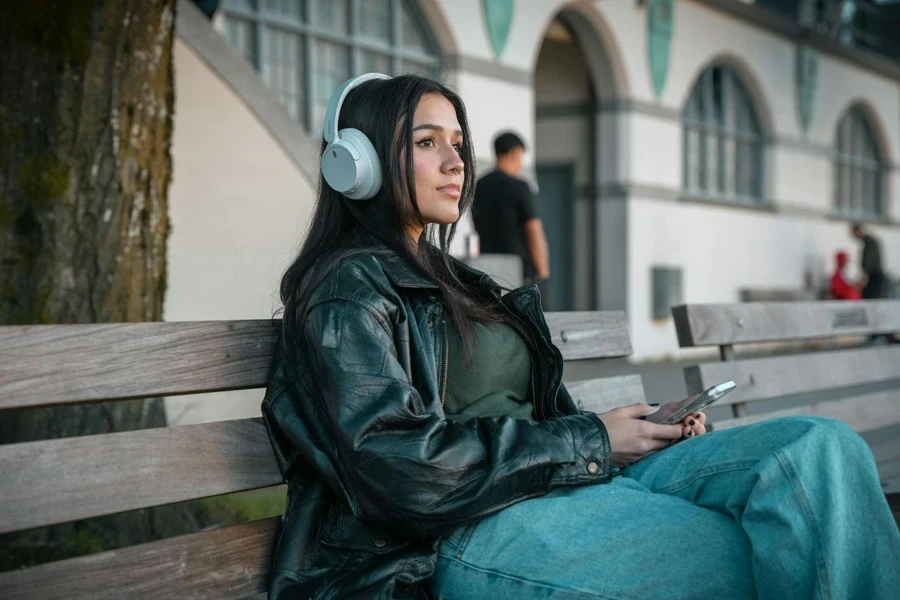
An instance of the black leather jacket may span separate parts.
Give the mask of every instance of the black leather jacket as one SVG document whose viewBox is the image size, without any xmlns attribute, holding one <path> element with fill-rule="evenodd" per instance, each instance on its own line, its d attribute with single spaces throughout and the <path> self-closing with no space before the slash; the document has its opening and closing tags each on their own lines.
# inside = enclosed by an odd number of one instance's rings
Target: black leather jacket
<svg viewBox="0 0 900 600">
<path fill-rule="evenodd" d="M 552 345 L 535 286 L 522 287 L 500 298 L 500 288 L 487 276 L 458 262 L 460 276 L 488 288 L 531 333 L 536 342 L 529 395 L 538 424 L 510 419 L 480 418 L 461 424 L 446 419 L 442 407 L 447 358 L 441 297 L 435 284 L 414 272 L 405 260 L 387 249 L 342 260 L 316 290 L 302 331 L 283 331 L 270 373 L 263 413 L 278 462 L 288 486 L 288 503 L 274 551 L 269 594 L 272 599 L 425 599 L 427 581 L 433 573 L 441 536 L 527 498 L 540 496 L 555 488 L 607 482 L 611 477 L 611 455 L 606 431 L 598 416 L 579 413 L 561 382 L 563 363 L 559 350 Z"/>
</svg>

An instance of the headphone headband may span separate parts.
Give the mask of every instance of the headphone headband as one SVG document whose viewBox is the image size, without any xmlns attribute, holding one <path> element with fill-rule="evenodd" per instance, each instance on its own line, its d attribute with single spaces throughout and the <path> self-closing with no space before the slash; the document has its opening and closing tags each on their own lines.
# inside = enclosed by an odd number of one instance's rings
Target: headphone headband
<svg viewBox="0 0 900 600">
<path fill-rule="evenodd" d="M 372 80 L 381 79 L 391 79 L 388 75 L 373 72 L 360 75 L 349 79 L 342 84 L 334 93 L 329 103 L 326 113 L 323 135 L 326 142 L 330 143 L 339 139 L 338 134 L 338 123 L 340 111 L 344 100 L 350 91 L 364 83 Z"/>
</svg>

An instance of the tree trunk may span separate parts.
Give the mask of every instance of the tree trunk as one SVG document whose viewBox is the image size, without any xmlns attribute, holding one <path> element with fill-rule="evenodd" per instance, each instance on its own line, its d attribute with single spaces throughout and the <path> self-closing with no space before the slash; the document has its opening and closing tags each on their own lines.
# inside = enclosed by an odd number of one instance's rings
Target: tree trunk
<svg viewBox="0 0 900 600">
<path fill-rule="evenodd" d="M 170 151 L 173 110 L 173 52 L 175 0 L 35 0 L 28 2 L 1 2 L 0 13 L 0 325 L 150 321 L 161 320 L 166 278 L 166 241 L 169 230 L 168 191 L 172 167 Z M 111 432 L 166 425 L 161 398 L 73 407 L 0 413 L 0 443 Z M 94 520 L 87 526 L 72 525 L 30 533 L 31 538 L 45 544 L 90 532 L 117 546 L 162 535 L 173 514 L 145 512 Z"/>
</svg>

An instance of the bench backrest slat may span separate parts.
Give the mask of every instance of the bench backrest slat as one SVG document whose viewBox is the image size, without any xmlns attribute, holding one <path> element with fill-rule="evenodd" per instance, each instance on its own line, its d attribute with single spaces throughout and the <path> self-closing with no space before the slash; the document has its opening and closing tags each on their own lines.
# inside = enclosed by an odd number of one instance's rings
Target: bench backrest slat
<svg viewBox="0 0 900 600">
<path fill-rule="evenodd" d="M 0 589 L 5 600 L 118 600 L 125 598 L 214 598 L 221 600 L 239 599 L 264 591 L 270 564 L 270 553 L 279 518 L 276 517 L 62 561 L 25 569 L 0 573 Z"/>
<path fill-rule="evenodd" d="M 272 357 L 277 336 L 271 321 L 192 322 L 0 327 L 0 409 L 159 396 L 256 387 L 263 385 Z"/>
<path fill-rule="evenodd" d="M 60 439 L 0 446 L 0 506 L 4 507 L 0 527 L 2 533 L 108 514 L 280 484 L 282 480 L 261 418 Z"/>
<path fill-rule="evenodd" d="M 576 312 L 556 312 L 546 313 L 546 318 L 553 342 L 560 350 L 565 360 L 609 358 L 628 356 L 632 353 L 632 347 L 627 326 L 627 319 L 625 313 L 620 311 L 588 311 Z"/>
<path fill-rule="evenodd" d="M 737 418 L 715 421 L 715 429 L 718 430 L 748 424 L 779 417 L 797 415 L 811 415 L 838 419 L 845 422 L 856 432 L 864 432 L 900 424 L 900 391 L 895 390 L 886 391 L 805 405 Z"/>
<path fill-rule="evenodd" d="M 645 401 L 645 392 L 641 375 L 626 375 L 600 379 L 596 379 L 567 383 L 566 387 L 580 409 L 598 413 L 605 412 L 614 408 Z"/>
<path fill-rule="evenodd" d="M 890 347 L 815 353 L 703 364 L 684 368 L 685 378 L 689 393 L 695 393 L 732 378 L 738 386 L 735 390 L 717 402 L 716 405 L 725 405 L 780 397 L 891 380 L 900 378 L 900 347 Z"/>
<path fill-rule="evenodd" d="M 0 410 L 47 405 L 174 395 L 263 387 L 278 336 L 271 320 L 253 321 L 232 321 L 0 327 Z M 547 321 L 554 340 L 566 360 L 627 356 L 632 352 L 624 312 L 566 312 L 547 314 Z"/>
<path fill-rule="evenodd" d="M 813 338 L 846 335 L 864 335 L 900 331 L 900 301 L 843 302 L 837 301 L 733 304 L 695 304 L 673 307 L 672 310 L 680 347 L 691 347 L 738 344 L 756 342 L 803 340 Z"/>
</svg>

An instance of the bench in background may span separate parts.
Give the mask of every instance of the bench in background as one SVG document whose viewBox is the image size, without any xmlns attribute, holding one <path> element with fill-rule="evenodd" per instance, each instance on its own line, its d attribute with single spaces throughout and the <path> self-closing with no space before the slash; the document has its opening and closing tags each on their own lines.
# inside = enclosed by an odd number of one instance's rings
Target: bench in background
<svg viewBox="0 0 900 600">
<path fill-rule="evenodd" d="M 132 510 L 277 485 L 283 483 L 261 418 L 248 419 L 14 444 L 0 445 L 0 534 Z M 263 387 L 276 342 L 276 329 L 270 321 L 201 322 L 28 326 L 0 327 L 0 410 L 154 397 Z M 0 574 L 0 589 L 5 600 L 32 599 L 210 598 L 223 599 L 242 598 L 265 591 L 270 552 L 279 519 L 275 517 L 84 556 Z M 628 356 L 632 351 L 624 313 L 572 312 L 546 315 L 555 342 L 566 361 Z M 640 376 L 631 375 L 571 383 L 567 386 L 580 406 L 597 412 L 645 400 Z"/>
<path fill-rule="evenodd" d="M 732 406 L 732 418 L 713 422 L 713 429 L 722 429 L 787 415 L 808 414 L 841 419 L 862 435 L 882 430 L 892 433 L 887 436 L 866 436 L 876 457 L 883 485 L 888 492 L 900 491 L 900 439 L 890 428 L 900 425 L 900 345 L 869 345 L 868 336 L 900 331 L 900 301 L 866 301 L 856 302 L 824 301 L 807 302 L 684 305 L 672 308 L 679 344 L 682 348 L 718 346 L 722 361 L 684 368 L 684 375 L 688 393 L 697 393 L 721 381 L 732 379 L 738 384 L 737 389 L 716 404 Z M 740 358 L 739 350 L 763 343 L 786 342 L 792 344 L 814 341 L 819 351 L 803 352 L 757 358 Z M 897 496 L 888 498 L 896 506 Z"/>
</svg>

